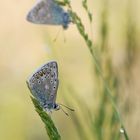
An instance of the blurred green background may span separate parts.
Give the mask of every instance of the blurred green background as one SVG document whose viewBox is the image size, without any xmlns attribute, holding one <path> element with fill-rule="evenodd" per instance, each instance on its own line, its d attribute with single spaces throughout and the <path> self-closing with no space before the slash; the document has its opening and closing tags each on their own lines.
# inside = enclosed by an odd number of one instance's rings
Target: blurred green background
<svg viewBox="0 0 140 140">
<path fill-rule="evenodd" d="M 35 111 L 30 98 L 30 93 L 25 82 L 28 76 L 38 67 L 42 64 L 52 59 L 57 61 L 59 66 L 59 75 L 60 83 L 58 91 L 57 101 L 67 105 L 75 109 L 77 111 L 69 115 L 72 117 L 67 117 L 60 111 L 53 113 L 52 117 L 60 133 L 63 140 L 114 140 L 114 136 L 116 139 L 125 139 L 121 136 L 116 136 L 119 132 L 119 123 L 110 114 L 114 112 L 111 106 L 111 102 L 107 99 L 104 98 L 103 89 L 103 82 L 99 79 L 100 75 L 95 69 L 91 55 L 84 41 L 76 29 L 75 25 L 71 24 L 65 32 L 58 26 L 44 26 L 28 23 L 25 18 L 27 13 L 33 5 L 35 1 L 31 0 L 27 1 L 16 0 L 10 1 L 6 0 L 0 2 L 0 66 L 0 140 L 44 140 L 48 139 L 47 135 L 44 128 L 44 125 Z M 140 117 L 140 80 L 139 76 L 140 68 L 140 44 L 139 40 L 140 32 L 140 14 L 140 0 L 116 0 L 112 1 L 102 0 L 88 0 L 89 8 L 93 15 L 92 31 L 93 37 L 91 34 L 90 24 L 87 17 L 87 14 L 83 8 L 80 0 L 72 0 L 72 6 L 74 10 L 80 16 L 89 35 L 93 40 L 97 57 L 100 59 L 100 63 L 103 69 L 103 73 L 110 85 L 122 116 L 122 120 L 131 139 L 135 140 L 139 140 Z M 60 29 L 60 32 L 55 43 L 53 40 L 55 39 L 56 35 Z M 66 40 L 64 43 L 64 37 Z"/>
</svg>

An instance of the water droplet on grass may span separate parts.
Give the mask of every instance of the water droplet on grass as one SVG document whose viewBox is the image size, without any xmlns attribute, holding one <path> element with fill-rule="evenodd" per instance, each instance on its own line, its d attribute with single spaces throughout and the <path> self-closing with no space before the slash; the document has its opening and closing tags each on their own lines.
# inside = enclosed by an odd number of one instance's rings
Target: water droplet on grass
<svg viewBox="0 0 140 140">
<path fill-rule="evenodd" d="M 120 133 L 124 133 L 124 129 L 122 128 L 120 128 Z"/>
</svg>

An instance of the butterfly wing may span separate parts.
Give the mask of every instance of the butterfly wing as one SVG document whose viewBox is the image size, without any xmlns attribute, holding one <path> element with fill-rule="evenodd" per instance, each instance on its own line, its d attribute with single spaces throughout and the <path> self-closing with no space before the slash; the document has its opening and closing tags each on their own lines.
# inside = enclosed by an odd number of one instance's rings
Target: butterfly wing
<svg viewBox="0 0 140 140">
<path fill-rule="evenodd" d="M 34 23 L 39 24 L 44 24 L 57 25 L 68 26 L 66 25 L 70 22 L 69 18 L 70 18 L 68 13 L 67 13 L 53 0 L 40 0 L 29 12 L 27 16 L 27 20 Z"/>
<path fill-rule="evenodd" d="M 35 73 L 33 73 L 27 81 L 28 86 L 33 96 L 39 101 L 41 106 L 45 108 L 52 109 L 55 103 L 57 92 L 59 80 L 58 82 L 58 67 L 56 62 L 54 61 L 52 61 L 48 63 L 39 68 Z"/>
</svg>

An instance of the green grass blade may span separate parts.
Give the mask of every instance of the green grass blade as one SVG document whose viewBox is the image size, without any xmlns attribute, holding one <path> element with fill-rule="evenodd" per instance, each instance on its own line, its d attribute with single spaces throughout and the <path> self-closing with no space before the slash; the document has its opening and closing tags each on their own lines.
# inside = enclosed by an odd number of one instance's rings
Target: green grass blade
<svg viewBox="0 0 140 140">
<path fill-rule="evenodd" d="M 50 116 L 44 111 L 43 110 L 41 106 L 40 106 L 38 102 L 35 98 L 31 97 L 33 103 L 35 107 L 36 111 L 41 118 L 41 119 L 45 125 L 46 130 L 48 135 L 50 139 L 51 140 L 61 140 L 61 137 L 57 130 L 57 129 L 54 124 Z"/>
<path fill-rule="evenodd" d="M 92 21 L 92 15 L 88 8 L 87 0 L 83 0 L 82 3 L 83 7 L 86 11 L 88 15 L 88 17 L 91 23 Z"/>
<path fill-rule="evenodd" d="M 121 126 L 123 126 L 125 140 L 129 140 L 129 138 L 126 130 L 123 124 L 123 123 L 120 112 L 118 108 L 114 98 L 113 97 L 111 93 L 112 93 L 110 88 L 102 72 L 102 70 L 100 66 L 100 64 L 95 54 L 94 49 L 93 43 L 91 39 L 90 39 L 88 34 L 86 33 L 84 24 L 83 23 L 81 20 L 81 18 L 76 14 L 78 13 L 74 12 L 70 3 L 68 0 L 64 0 L 65 3 L 69 10 L 70 16 L 71 14 L 72 21 L 76 26 L 78 30 L 78 31 L 83 38 L 92 56 L 94 64 L 95 65 L 98 72 L 99 73 L 102 80 L 105 88 L 106 90 L 105 94 L 106 92 L 106 94 L 109 98 L 116 113 Z M 85 0 L 84 3 L 86 2 Z"/>
</svg>

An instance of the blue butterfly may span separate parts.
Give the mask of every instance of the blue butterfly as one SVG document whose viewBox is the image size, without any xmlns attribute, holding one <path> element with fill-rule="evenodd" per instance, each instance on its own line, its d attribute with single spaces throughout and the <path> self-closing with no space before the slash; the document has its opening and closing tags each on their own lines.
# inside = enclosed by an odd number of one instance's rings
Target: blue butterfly
<svg viewBox="0 0 140 140">
<path fill-rule="evenodd" d="M 45 111 L 49 112 L 49 113 L 53 111 L 51 110 L 59 110 L 61 108 L 63 112 L 67 115 L 68 115 L 60 106 L 60 105 L 64 106 L 72 111 L 74 111 L 74 110 L 62 104 L 57 104 L 56 101 L 57 91 L 59 82 L 58 77 L 58 66 L 56 61 L 51 61 L 46 64 L 40 67 L 28 78 L 27 83 L 28 87 L 30 90 L 33 96 L 37 99 L 40 104 L 41 107 L 45 109 Z"/>
<path fill-rule="evenodd" d="M 71 21 L 71 20 L 69 12 L 64 11 L 64 9 L 53 0 L 39 0 L 35 5 L 29 12 L 27 15 L 27 20 L 30 22 L 38 24 L 42 24 L 55 25 L 62 25 L 64 29 L 68 28 L 68 26 Z"/>
</svg>

